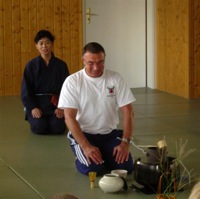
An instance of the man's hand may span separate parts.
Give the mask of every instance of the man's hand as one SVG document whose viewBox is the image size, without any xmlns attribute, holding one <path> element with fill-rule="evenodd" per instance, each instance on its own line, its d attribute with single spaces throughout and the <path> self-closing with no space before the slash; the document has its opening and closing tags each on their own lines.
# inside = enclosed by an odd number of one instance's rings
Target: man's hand
<svg viewBox="0 0 200 199">
<path fill-rule="evenodd" d="M 86 158 L 88 163 L 91 164 L 92 162 L 92 161 L 96 164 L 103 164 L 102 155 L 98 147 L 96 147 L 90 144 L 89 142 L 82 131 L 78 122 L 76 119 L 77 111 L 79 110 L 71 108 L 70 108 L 66 108 L 64 109 L 65 119 L 66 123 L 74 138 L 80 146 Z"/>
<path fill-rule="evenodd" d="M 115 160 L 118 164 L 122 163 L 126 161 L 128 161 L 129 156 L 129 152 L 130 144 L 125 142 L 121 142 L 121 144 L 115 147 L 113 151 L 113 156 L 116 156 Z"/>
<path fill-rule="evenodd" d="M 92 160 L 95 164 L 102 164 L 103 162 L 101 153 L 99 149 L 97 149 L 99 148 L 91 145 L 86 147 L 83 149 L 84 154 L 86 157 L 89 164 L 91 164 Z"/>
</svg>

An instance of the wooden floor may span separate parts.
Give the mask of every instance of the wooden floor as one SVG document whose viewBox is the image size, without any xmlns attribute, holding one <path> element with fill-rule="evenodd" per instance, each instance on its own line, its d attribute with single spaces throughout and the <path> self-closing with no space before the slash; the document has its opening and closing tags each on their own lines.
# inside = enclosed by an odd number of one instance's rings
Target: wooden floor
<svg viewBox="0 0 200 199">
<path fill-rule="evenodd" d="M 114 194 L 108 194 L 103 192 L 98 186 L 99 176 L 96 180 L 94 189 L 90 189 L 89 178 L 77 172 L 74 163 L 74 158 L 69 146 L 69 143 L 65 135 L 57 136 L 39 136 L 31 133 L 28 124 L 24 119 L 23 108 L 19 97 L 0 97 L 0 199 L 31 199 L 48 198 L 57 193 L 70 193 L 82 199 L 119 199 L 123 198 L 132 199 L 151 199 L 156 198 L 155 194 L 148 195 L 130 189 L 126 192 L 121 192 Z M 181 138 L 183 143 L 188 140 L 186 149 L 195 148 L 196 150 L 184 160 L 184 164 L 191 170 L 199 176 L 200 168 L 200 143 L 200 100 L 190 100 L 180 97 L 155 90 L 143 88 L 136 88 L 133 92 L 137 100 L 134 104 L 135 121 L 134 136 L 134 144 L 141 145 L 155 144 L 165 137 L 168 145 L 168 154 L 172 156 L 176 154 L 176 142 L 180 143 Z M 139 150 L 135 147 L 131 145 L 131 151 L 135 159 L 139 157 L 146 162 L 146 156 Z M 177 193 L 177 199 L 187 199 L 193 185 L 187 187 L 184 191 Z M 133 174 L 128 176 L 127 182 L 129 186 L 134 182 Z M 121 126 L 121 120 L 119 126 Z"/>
</svg>

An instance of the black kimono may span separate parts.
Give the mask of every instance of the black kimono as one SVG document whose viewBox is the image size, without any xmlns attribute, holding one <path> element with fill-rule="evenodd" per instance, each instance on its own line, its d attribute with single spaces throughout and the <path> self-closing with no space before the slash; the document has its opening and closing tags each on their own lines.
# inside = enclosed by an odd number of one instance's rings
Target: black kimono
<svg viewBox="0 0 200 199">
<path fill-rule="evenodd" d="M 52 56 L 49 62 L 48 67 L 40 55 L 28 62 L 25 68 L 22 83 L 21 97 L 23 104 L 25 108 L 26 115 L 26 119 L 30 122 L 31 130 L 35 133 L 40 134 L 63 133 L 66 128 L 64 118 L 57 118 L 54 113 L 54 112 L 57 107 L 57 103 L 62 86 L 64 81 L 69 74 L 68 68 L 66 63 L 54 56 L 52 52 Z M 31 112 L 35 108 L 39 108 L 42 112 L 42 118 L 33 118 Z"/>
</svg>

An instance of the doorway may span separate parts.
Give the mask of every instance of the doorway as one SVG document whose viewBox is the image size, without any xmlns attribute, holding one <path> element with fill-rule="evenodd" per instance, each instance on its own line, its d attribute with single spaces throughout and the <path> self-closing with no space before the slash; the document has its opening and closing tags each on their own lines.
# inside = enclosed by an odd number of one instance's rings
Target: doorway
<svg viewBox="0 0 200 199">
<path fill-rule="evenodd" d="M 98 42 L 105 48 L 106 54 L 106 62 L 105 67 L 111 70 L 119 72 L 126 80 L 128 84 L 131 88 L 146 87 L 147 82 L 146 67 L 146 23 L 145 18 L 146 14 L 145 5 L 145 0 L 84 0 L 83 7 L 84 38 L 84 44 L 88 43 L 93 41 Z"/>
</svg>

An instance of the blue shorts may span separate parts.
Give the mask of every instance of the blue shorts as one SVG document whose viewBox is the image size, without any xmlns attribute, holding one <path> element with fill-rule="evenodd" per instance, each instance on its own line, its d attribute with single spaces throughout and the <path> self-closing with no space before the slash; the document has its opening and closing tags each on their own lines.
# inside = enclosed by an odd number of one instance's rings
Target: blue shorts
<svg viewBox="0 0 200 199">
<path fill-rule="evenodd" d="M 104 162 L 105 163 L 97 165 L 93 162 L 90 164 L 88 164 L 87 160 L 81 148 L 77 142 L 75 140 L 70 132 L 69 132 L 67 136 L 70 141 L 70 145 L 73 152 L 76 158 L 76 159 L 75 163 L 78 171 L 82 173 L 87 175 L 91 171 L 96 171 L 98 176 L 106 172 L 110 172 L 111 170 L 118 169 L 124 169 L 128 170 L 128 174 L 132 172 L 134 168 L 133 160 L 131 154 L 129 154 L 129 159 L 123 163 L 118 164 L 115 160 L 115 156 L 113 156 L 113 149 L 121 143 L 121 140 L 117 139 L 117 137 L 122 137 L 123 131 L 121 130 L 113 130 L 111 133 L 103 135 L 101 134 L 94 134 L 96 135 L 89 134 L 84 132 L 85 135 L 89 142 L 93 145 L 99 148 L 100 151 L 102 155 Z"/>
</svg>

